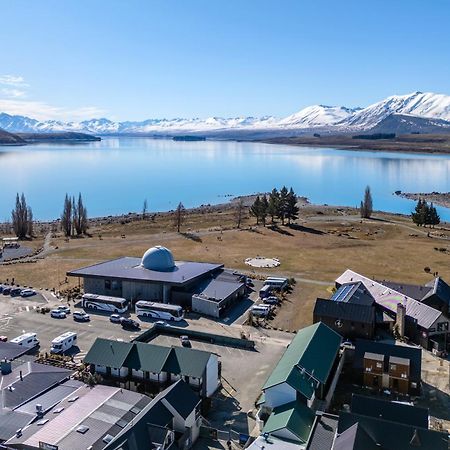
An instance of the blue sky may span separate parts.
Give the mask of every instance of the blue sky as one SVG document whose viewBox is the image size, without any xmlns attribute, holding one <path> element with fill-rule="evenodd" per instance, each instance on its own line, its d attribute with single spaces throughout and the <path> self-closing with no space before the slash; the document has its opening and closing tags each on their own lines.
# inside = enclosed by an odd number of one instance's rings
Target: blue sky
<svg viewBox="0 0 450 450">
<path fill-rule="evenodd" d="M 402 94 L 419 90 L 450 94 L 450 2 L 446 0 L 347 0 L 271 0 L 107 0 L 0 0 L 0 41 L 3 47 L 0 68 L 0 111 L 27 114 L 38 118 L 75 119 L 105 116 L 118 120 L 137 120 L 155 118 L 261 115 L 285 116 L 311 104 L 365 106 L 393 94 Z"/>
</svg>

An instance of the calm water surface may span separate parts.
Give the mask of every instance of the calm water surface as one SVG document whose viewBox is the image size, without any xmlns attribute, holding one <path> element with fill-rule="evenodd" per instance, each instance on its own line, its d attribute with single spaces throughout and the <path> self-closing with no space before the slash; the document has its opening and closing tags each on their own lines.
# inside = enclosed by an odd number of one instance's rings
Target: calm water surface
<svg viewBox="0 0 450 450">
<path fill-rule="evenodd" d="M 91 216 L 109 215 L 142 210 L 143 199 L 147 198 L 150 211 L 174 209 L 180 200 L 187 207 L 226 201 L 228 196 L 267 191 L 285 184 L 316 203 L 353 206 L 358 205 L 367 184 L 372 188 L 375 208 L 391 212 L 410 213 L 415 203 L 392 195 L 395 190 L 410 192 L 450 191 L 450 156 L 398 154 L 375 152 L 363 152 L 318 148 L 306 148 L 254 143 L 218 142 L 178 142 L 139 138 L 110 138 L 99 142 L 77 145 L 41 144 L 24 147 L 0 147 L 0 220 L 9 219 L 16 192 L 24 192 L 37 220 L 59 218 L 66 192 L 75 195 L 81 190 Z M 441 219 L 450 220 L 450 210 L 440 208 Z"/>
</svg>

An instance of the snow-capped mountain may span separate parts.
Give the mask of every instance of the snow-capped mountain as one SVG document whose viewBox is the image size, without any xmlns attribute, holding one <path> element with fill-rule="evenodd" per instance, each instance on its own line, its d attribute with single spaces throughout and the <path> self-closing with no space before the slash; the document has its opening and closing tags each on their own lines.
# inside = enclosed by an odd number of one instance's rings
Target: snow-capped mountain
<svg viewBox="0 0 450 450">
<path fill-rule="evenodd" d="M 439 94 L 417 92 L 399 96 L 392 96 L 358 111 L 337 124 L 340 126 L 363 129 L 369 129 L 375 126 L 382 120 L 393 114 L 408 115 L 425 118 L 440 119 L 450 121 L 450 96 Z"/>
<path fill-rule="evenodd" d="M 392 96 L 365 108 L 349 108 L 342 106 L 334 106 L 316 105 L 307 107 L 296 113 L 284 118 L 269 116 L 259 118 L 251 117 L 223 118 L 218 117 L 186 119 L 182 118 L 168 119 L 150 119 L 143 121 L 132 121 L 116 122 L 106 118 L 92 119 L 79 122 L 40 121 L 24 116 L 14 116 L 0 112 L 0 128 L 10 132 L 56 132 L 65 131 L 82 132 L 101 135 L 116 134 L 136 134 L 140 133 L 160 135 L 173 135 L 183 133 L 230 133 L 239 131 L 296 132 L 301 133 L 316 130 L 323 132 L 335 133 L 370 130 L 393 115 L 414 117 L 434 120 L 432 126 L 436 129 L 450 127 L 450 95 L 416 92 L 410 94 Z M 410 126 L 419 123 L 411 119 Z M 426 121 L 421 122 L 423 130 Z"/>
</svg>

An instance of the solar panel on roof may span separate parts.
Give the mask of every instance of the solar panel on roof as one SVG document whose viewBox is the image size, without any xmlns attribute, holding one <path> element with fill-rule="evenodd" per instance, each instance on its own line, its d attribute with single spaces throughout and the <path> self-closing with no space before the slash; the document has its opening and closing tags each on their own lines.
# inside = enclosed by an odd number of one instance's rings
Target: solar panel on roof
<svg viewBox="0 0 450 450">
<path fill-rule="evenodd" d="M 117 421 L 116 424 L 117 425 L 122 428 L 125 428 L 127 426 L 128 422 L 122 419 L 121 419 Z"/>
</svg>

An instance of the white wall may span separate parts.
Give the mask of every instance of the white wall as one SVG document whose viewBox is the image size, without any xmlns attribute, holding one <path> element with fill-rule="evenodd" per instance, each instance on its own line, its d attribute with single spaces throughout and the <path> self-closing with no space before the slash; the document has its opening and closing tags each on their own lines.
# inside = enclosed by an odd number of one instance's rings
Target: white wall
<svg viewBox="0 0 450 450">
<path fill-rule="evenodd" d="M 206 396 L 211 397 L 218 388 L 219 386 L 218 359 L 217 355 L 211 355 L 208 361 L 206 372 Z"/>
<path fill-rule="evenodd" d="M 296 390 L 294 389 L 286 383 L 283 383 L 272 387 L 265 390 L 265 407 L 273 408 L 296 400 Z"/>
</svg>

